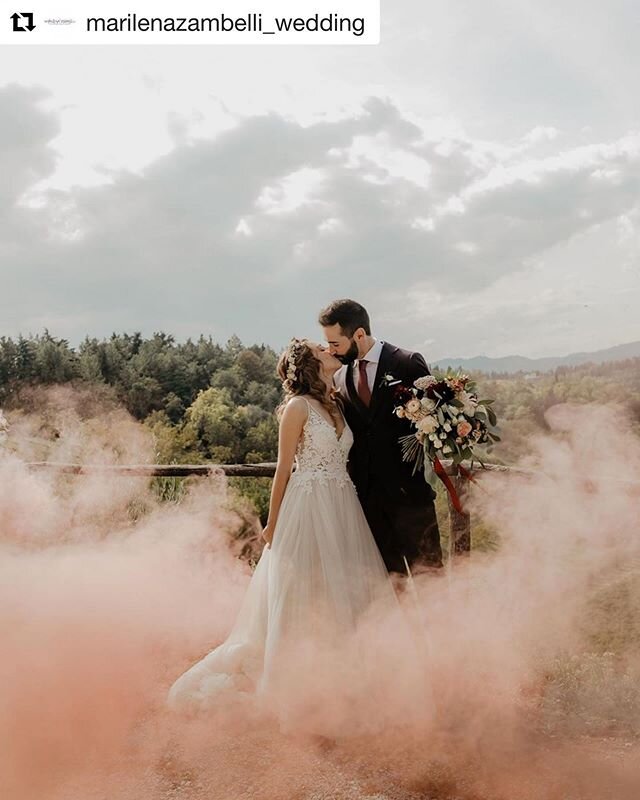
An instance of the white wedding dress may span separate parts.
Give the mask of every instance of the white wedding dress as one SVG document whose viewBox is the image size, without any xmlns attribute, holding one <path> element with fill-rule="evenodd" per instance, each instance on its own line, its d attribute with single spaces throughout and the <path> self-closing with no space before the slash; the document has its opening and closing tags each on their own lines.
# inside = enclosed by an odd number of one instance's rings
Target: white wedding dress
<svg viewBox="0 0 640 800">
<path fill-rule="evenodd" d="M 346 423 L 341 435 L 308 401 L 308 415 L 296 453 L 296 466 L 285 491 L 270 549 L 265 548 L 254 572 L 233 629 L 226 640 L 177 679 L 169 691 L 168 706 L 175 710 L 194 711 L 212 708 L 229 692 L 264 695 L 280 681 L 280 691 L 289 692 L 287 681 L 327 663 L 325 658 L 330 651 L 339 655 L 344 644 L 352 647 L 359 624 L 372 609 L 398 607 L 395 593 L 345 466 L 354 437 Z"/>
</svg>

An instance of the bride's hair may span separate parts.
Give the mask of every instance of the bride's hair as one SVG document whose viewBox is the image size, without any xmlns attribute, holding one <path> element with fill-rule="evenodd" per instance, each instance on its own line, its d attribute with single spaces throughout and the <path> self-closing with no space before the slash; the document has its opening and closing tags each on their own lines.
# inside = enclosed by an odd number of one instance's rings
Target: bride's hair
<svg viewBox="0 0 640 800">
<path fill-rule="evenodd" d="M 293 338 L 278 360 L 277 373 L 282 382 L 285 398 L 276 411 L 279 417 L 289 400 L 294 396 L 307 395 L 317 400 L 329 413 L 332 417 L 336 416 L 335 400 L 327 398 L 326 384 L 321 375 L 320 363 L 313 351 L 309 340 Z"/>
</svg>

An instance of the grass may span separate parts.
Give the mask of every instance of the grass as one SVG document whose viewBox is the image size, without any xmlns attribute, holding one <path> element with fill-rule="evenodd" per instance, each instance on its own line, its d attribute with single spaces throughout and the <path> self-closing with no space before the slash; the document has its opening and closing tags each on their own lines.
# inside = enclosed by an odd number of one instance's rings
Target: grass
<svg viewBox="0 0 640 800">
<path fill-rule="evenodd" d="M 541 699 L 541 707 L 544 730 L 548 733 L 559 733 L 572 735 L 640 737 L 640 664 L 631 662 L 620 655 L 612 652 L 598 653 L 567 654 L 557 658 L 546 675 L 543 693 Z"/>
</svg>

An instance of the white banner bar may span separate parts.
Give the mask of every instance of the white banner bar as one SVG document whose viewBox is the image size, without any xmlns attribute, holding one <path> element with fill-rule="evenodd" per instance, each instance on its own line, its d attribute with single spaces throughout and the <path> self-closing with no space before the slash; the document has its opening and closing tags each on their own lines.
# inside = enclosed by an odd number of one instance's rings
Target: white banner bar
<svg viewBox="0 0 640 800">
<path fill-rule="evenodd" d="M 0 20 L 0 45 L 74 44 L 91 45 L 205 44 L 214 45 L 372 45 L 380 42 L 380 0 L 213 0 L 59 0 L 2 0 L 3 11 Z"/>
</svg>

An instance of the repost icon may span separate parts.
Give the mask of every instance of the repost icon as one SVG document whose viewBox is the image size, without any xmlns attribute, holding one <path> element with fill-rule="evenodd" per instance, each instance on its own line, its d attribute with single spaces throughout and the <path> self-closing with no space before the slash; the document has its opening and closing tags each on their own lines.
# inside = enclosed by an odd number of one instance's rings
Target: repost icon
<svg viewBox="0 0 640 800">
<path fill-rule="evenodd" d="M 33 31 L 36 26 L 34 22 L 34 16 L 33 12 L 24 12 L 16 13 L 12 14 L 10 18 L 13 23 L 13 32 L 20 32 Z"/>
</svg>

